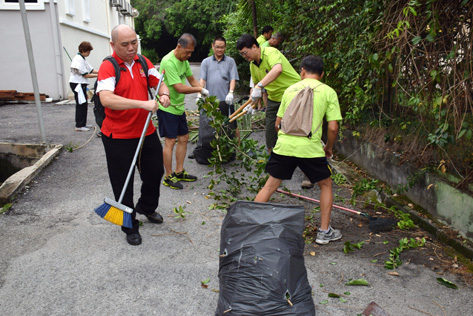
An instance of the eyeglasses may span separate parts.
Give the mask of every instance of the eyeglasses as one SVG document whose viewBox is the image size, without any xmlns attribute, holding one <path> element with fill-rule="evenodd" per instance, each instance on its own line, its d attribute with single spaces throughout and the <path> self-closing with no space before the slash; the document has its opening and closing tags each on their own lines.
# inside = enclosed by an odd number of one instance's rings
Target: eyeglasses
<svg viewBox="0 0 473 316">
<path fill-rule="evenodd" d="M 247 49 L 247 50 L 243 52 L 244 51 L 239 52 L 240 55 L 244 57 L 244 55 L 245 57 L 250 49 Z"/>
<path fill-rule="evenodd" d="M 214 46 L 215 49 L 224 49 L 227 47 L 225 46 Z"/>
</svg>

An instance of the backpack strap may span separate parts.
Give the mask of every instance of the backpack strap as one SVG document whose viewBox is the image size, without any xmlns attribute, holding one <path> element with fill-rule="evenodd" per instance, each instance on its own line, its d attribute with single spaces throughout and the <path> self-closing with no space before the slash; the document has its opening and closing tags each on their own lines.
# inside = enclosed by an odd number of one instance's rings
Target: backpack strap
<svg viewBox="0 0 473 316">
<path fill-rule="evenodd" d="M 118 84 L 121 74 L 119 65 L 117 60 L 112 56 L 107 56 L 107 57 L 102 60 L 105 61 L 109 61 L 113 66 L 115 70 L 115 76 L 116 80 L 115 82 L 115 86 Z"/>
<path fill-rule="evenodd" d="M 322 120 L 318 125 L 316 129 L 308 135 L 308 138 L 311 138 L 312 136 L 313 135 L 318 131 L 321 126 L 323 122 L 323 117 Z M 315 92 L 318 86 L 323 85 L 323 83 L 321 83 L 319 84 L 313 88 L 312 89 L 315 96 Z"/>
<path fill-rule="evenodd" d="M 149 77 L 148 72 L 149 70 L 147 62 L 145 58 L 141 54 L 137 54 L 138 58 L 139 58 L 138 61 L 141 65 L 146 76 L 147 83 L 147 87 L 149 95 L 150 95 L 151 99 L 153 99 L 153 95 L 150 89 L 149 82 Z"/>
</svg>

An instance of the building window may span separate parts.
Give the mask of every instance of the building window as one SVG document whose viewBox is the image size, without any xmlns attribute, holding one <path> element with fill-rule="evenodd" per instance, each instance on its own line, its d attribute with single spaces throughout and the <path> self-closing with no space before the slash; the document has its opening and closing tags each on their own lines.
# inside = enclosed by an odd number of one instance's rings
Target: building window
<svg viewBox="0 0 473 316">
<path fill-rule="evenodd" d="M 72 16 L 76 15 L 75 14 L 75 5 L 74 0 L 65 0 L 66 8 L 66 14 Z"/>
<path fill-rule="evenodd" d="M 0 10 L 20 10 L 19 1 L 20 0 L 0 0 Z M 44 10 L 44 2 L 48 0 L 24 0 L 26 9 L 29 10 Z"/>
<path fill-rule="evenodd" d="M 90 23 L 90 0 L 83 0 L 83 21 L 88 23 L 89 21 Z"/>
</svg>

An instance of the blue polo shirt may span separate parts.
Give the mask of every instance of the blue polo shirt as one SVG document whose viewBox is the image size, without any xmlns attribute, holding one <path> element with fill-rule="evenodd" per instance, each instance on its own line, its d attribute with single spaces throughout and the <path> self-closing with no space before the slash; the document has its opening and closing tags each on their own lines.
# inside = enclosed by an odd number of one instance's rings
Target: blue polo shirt
<svg viewBox="0 0 473 316">
<path fill-rule="evenodd" d="M 239 80 L 236 64 L 233 58 L 225 55 L 218 62 L 214 55 L 204 59 L 201 64 L 200 79 L 206 80 L 206 87 L 209 91 L 210 95 L 216 96 L 220 101 L 224 101 L 230 89 L 230 84 L 231 80 Z"/>
</svg>

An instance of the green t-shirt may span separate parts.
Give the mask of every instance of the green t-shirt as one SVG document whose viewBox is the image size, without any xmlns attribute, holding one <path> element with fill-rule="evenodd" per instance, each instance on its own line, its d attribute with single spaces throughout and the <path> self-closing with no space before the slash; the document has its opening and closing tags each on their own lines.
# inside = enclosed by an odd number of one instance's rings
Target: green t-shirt
<svg viewBox="0 0 473 316">
<path fill-rule="evenodd" d="M 264 37 L 265 36 L 261 34 L 257 39 L 256 39 L 259 45 L 261 45 L 268 40 Z"/>
<path fill-rule="evenodd" d="M 260 47 L 270 47 L 270 45 L 269 41 L 267 41 L 261 44 L 260 43 Z"/>
<path fill-rule="evenodd" d="M 273 82 L 264 87 L 268 93 L 268 98 L 273 101 L 280 102 L 284 92 L 288 87 L 300 81 L 300 76 L 294 69 L 285 56 L 280 51 L 275 48 L 269 47 L 261 47 L 261 60 L 259 65 L 255 64 L 255 61 L 250 63 L 250 70 L 253 81 L 255 85 L 262 80 L 273 67 L 277 64 L 281 64 L 283 71 Z"/>
<path fill-rule="evenodd" d="M 312 131 L 316 129 L 325 116 L 327 121 L 341 121 L 342 119 L 337 94 L 333 89 L 317 80 L 308 78 L 301 81 L 289 87 L 284 93 L 281 104 L 278 111 L 277 116 L 282 118 L 291 101 L 297 94 L 301 90 L 308 86 L 315 88 Z M 308 137 L 288 135 L 279 130 L 277 143 L 274 148 L 274 152 L 280 155 L 304 158 L 309 158 L 326 157 L 321 143 L 322 125 L 315 134 L 309 139 Z"/>
<path fill-rule="evenodd" d="M 160 105 L 159 109 L 176 115 L 182 115 L 185 110 L 185 102 L 184 104 L 185 95 L 180 93 L 176 91 L 173 85 L 180 83 L 185 84 L 186 78 L 192 76 L 192 72 L 188 61 L 180 61 L 175 57 L 174 50 L 166 55 L 161 61 L 160 66 L 160 71 L 165 70 L 164 82 L 169 89 L 170 93 L 170 99 L 171 105 L 166 108 Z"/>
</svg>

